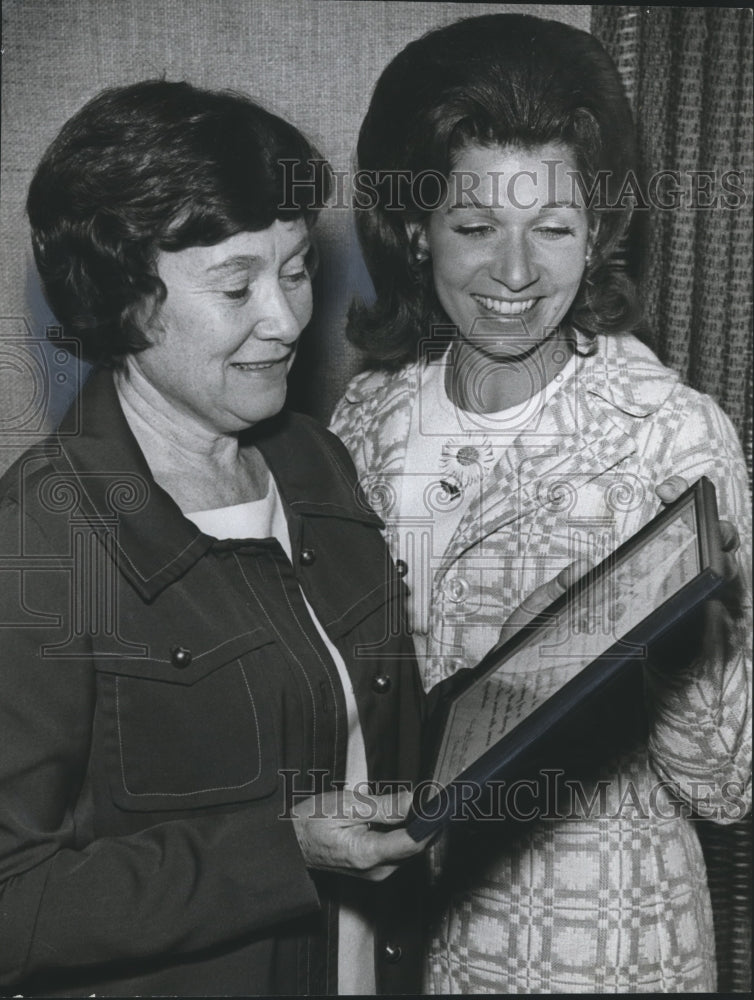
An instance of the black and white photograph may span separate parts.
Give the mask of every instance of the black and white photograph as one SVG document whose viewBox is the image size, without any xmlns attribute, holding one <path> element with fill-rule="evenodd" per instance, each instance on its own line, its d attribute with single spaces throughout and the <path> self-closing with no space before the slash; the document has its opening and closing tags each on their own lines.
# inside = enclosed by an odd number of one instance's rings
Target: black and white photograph
<svg viewBox="0 0 754 1000">
<path fill-rule="evenodd" d="M 143 997 L 749 993 L 751 989 L 752 604 L 751 545 L 754 118 L 752 8 L 346 0 L 3 0 L 0 158 L 0 986 L 5 997 Z"/>
</svg>

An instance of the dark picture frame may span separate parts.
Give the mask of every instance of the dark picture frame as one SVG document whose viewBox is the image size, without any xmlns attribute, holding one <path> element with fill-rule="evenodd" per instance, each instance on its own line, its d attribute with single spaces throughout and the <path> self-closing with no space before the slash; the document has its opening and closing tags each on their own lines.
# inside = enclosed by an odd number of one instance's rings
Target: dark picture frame
<svg viewBox="0 0 754 1000">
<path fill-rule="evenodd" d="M 641 671 L 649 648 L 699 608 L 724 583 L 715 487 L 703 476 L 672 504 L 573 585 L 550 606 L 504 644 L 491 650 L 476 667 L 454 681 L 435 706 L 429 729 L 425 784 L 420 786 L 406 829 L 417 841 L 437 832 L 451 819 L 464 817 L 469 788 L 482 788 L 520 774 L 524 762 L 534 759 L 538 749 L 549 743 L 566 723 L 587 705 L 597 707 L 629 672 Z M 522 717 L 519 703 L 514 721 L 508 717 L 506 677 L 514 675 L 519 686 L 523 670 L 538 678 L 530 698 L 530 711 Z"/>
</svg>

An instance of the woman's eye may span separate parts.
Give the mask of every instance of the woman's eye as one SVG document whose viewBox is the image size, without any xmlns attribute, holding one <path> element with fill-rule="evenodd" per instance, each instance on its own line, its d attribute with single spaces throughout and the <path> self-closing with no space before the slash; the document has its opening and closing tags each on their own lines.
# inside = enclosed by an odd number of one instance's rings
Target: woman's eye
<svg viewBox="0 0 754 1000">
<path fill-rule="evenodd" d="M 248 295 L 249 289 L 248 285 L 244 285 L 242 288 L 226 290 L 222 294 L 227 298 L 236 301 L 244 299 Z"/>
<path fill-rule="evenodd" d="M 483 236 L 493 232 L 493 227 L 485 224 L 481 224 L 479 225 L 464 225 L 453 228 L 455 232 L 465 236 Z"/>
<path fill-rule="evenodd" d="M 304 268 L 304 269 L 281 275 L 281 281 L 288 285 L 290 287 L 295 287 L 309 280 L 309 272 Z"/>
<path fill-rule="evenodd" d="M 570 227 L 550 226 L 552 227 L 538 227 L 536 232 L 542 235 L 547 239 L 557 239 L 568 236 L 574 236 L 574 230 Z"/>
</svg>

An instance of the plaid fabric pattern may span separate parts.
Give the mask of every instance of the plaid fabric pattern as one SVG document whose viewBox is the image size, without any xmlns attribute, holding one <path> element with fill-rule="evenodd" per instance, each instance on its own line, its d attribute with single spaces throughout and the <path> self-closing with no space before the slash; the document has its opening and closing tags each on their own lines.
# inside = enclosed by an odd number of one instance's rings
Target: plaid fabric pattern
<svg viewBox="0 0 754 1000">
<path fill-rule="evenodd" d="M 722 823 L 740 818 L 751 797 L 751 662 L 748 639 L 727 656 L 701 657 L 682 672 L 647 671 L 649 737 L 603 769 L 604 800 L 577 802 L 565 818 L 542 819 L 511 835 L 489 823 L 474 861 L 435 857 L 439 878 L 435 923 L 428 951 L 425 988 L 430 993 L 466 993 L 710 991 L 715 989 L 714 939 L 704 864 L 693 824 L 679 801 Z M 732 424 L 711 398 L 687 387 L 633 336 L 597 337 L 597 352 L 583 354 L 573 375 L 553 398 L 533 432 L 520 435 L 505 452 L 431 570 L 430 629 L 422 672 L 427 690 L 461 667 L 474 665 L 499 638 L 501 624 L 531 592 L 581 555 L 597 562 L 651 519 L 660 507 L 654 487 L 673 474 L 692 482 L 706 474 L 716 485 L 720 515 L 737 525 L 742 541 L 739 561 L 745 575 L 750 565 L 750 510 L 745 463 Z M 386 521 L 388 541 L 392 541 L 390 500 L 402 467 L 410 421 L 421 401 L 418 363 L 393 374 L 370 372 L 354 378 L 335 412 L 331 427 L 348 446 L 367 491 Z M 516 678 L 508 710 L 522 718 L 544 690 L 561 683 L 556 659 L 549 665 L 544 655 Z"/>
</svg>

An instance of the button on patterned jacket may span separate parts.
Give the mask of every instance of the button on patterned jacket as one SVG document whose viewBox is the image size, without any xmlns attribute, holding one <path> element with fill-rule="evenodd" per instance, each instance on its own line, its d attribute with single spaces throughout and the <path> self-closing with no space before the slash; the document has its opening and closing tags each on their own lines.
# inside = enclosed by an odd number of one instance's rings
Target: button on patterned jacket
<svg viewBox="0 0 754 1000">
<path fill-rule="evenodd" d="M 706 991 L 715 989 L 714 939 L 704 865 L 689 809 L 723 824 L 742 817 L 750 801 L 751 718 L 750 640 L 744 637 L 734 650 L 685 658 L 683 668 L 652 661 L 645 671 L 645 691 L 635 700 L 619 698 L 584 729 L 596 732 L 568 745 L 569 770 L 559 754 L 539 773 L 537 791 L 545 798 L 528 823 L 510 818 L 477 825 L 462 847 L 445 849 L 424 985 L 429 992 L 571 992 Z M 747 575 L 750 562 L 750 521 L 746 471 L 737 437 L 727 417 L 710 398 L 687 387 L 632 335 L 578 340 L 578 364 L 533 425 L 509 444 L 471 501 L 447 547 L 430 564 L 431 601 L 426 659 L 420 665 L 427 690 L 463 666 L 472 666 L 498 641 L 501 623 L 535 590 L 580 555 L 598 561 L 631 536 L 660 510 L 654 487 L 673 474 L 693 482 L 704 474 L 715 483 L 720 517 L 734 522 L 742 538 L 739 563 Z M 366 489 L 388 524 L 388 540 L 396 547 L 399 533 L 390 531 L 390 501 L 404 468 L 408 430 L 420 407 L 421 365 L 413 362 L 396 373 L 368 372 L 354 378 L 334 414 L 332 428 L 348 446 Z M 514 721 L 564 681 L 557 664 L 540 657 L 514 677 L 509 709 Z M 749 628 L 750 605 L 740 629 Z"/>
</svg>

